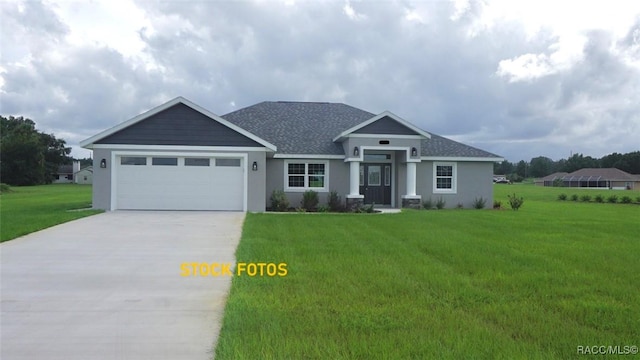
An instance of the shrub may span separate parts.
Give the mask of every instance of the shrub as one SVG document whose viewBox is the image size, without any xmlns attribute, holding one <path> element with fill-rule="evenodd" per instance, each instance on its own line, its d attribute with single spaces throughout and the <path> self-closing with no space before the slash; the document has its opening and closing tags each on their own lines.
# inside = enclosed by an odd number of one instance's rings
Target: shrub
<svg viewBox="0 0 640 360">
<path fill-rule="evenodd" d="M 270 199 L 271 203 L 271 207 L 273 211 L 286 211 L 289 207 L 289 202 L 285 193 L 283 190 L 274 190 L 271 195 Z"/>
<path fill-rule="evenodd" d="M 486 204 L 486 200 L 482 197 L 478 198 L 475 198 L 473 202 L 473 207 L 476 209 L 482 209 L 484 208 Z"/>
<path fill-rule="evenodd" d="M 571 200 L 574 201 L 578 201 L 578 196 L 577 194 L 573 194 L 572 196 L 571 194 Z"/>
<path fill-rule="evenodd" d="M 580 199 L 583 202 L 589 202 L 591 200 L 591 196 L 586 194 L 585 194 L 581 196 Z"/>
<path fill-rule="evenodd" d="M 303 194 L 301 202 L 301 207 L 307 211 L 310 211 L 315 210 L 319 202 L 318 193 L 312 190 L 308 190 L 303 193 Z"/>
<path fill-rule="evenodd" d="M 502 205 L 501 201 L 495 200 L 494 199 L 493 205 L 493 209 L 501 209 Z"/>
<path fill-rule="evenodd" d="M 640 196 L 636 197 L 636 202 L 639 203 L 640 203 Z"/>
<path fill-rule="evenodd" d="M 5 193 L 12 192 L 12 191 L 9 185 L 4 183 L 0 183 L 0 194 L 3 193 Z"/>
<path fill-rule="evenodd" d="M 325 213 L 330 211 L 330 210 L 329 206 L 322 205 L 320 206 L 319 206 L 317 210 L 318 212 L 322 212 Z"/>
<path fill-rule="evenodd" d="M 604 197 L 601 195 L 596 195 L 595 198 L 595 202 L 599 203 L 603 203 L 604 201 Z"/>
<path fill-rule="evenodd" d="M 338 212 L 342 212 L 344 207 L 342 203 L 341 198 L 336 191 L 331 191 L 328 195 L 327 202 L 329 211 Z"/>
<path fill-rule="evenodd" d="M 523 205 L 524 201 L 523 197 L 518 198 L 515 193 L 512 195 L 508 195 L 509 201 L 509 203 L 512 209 L 515 211 L 517 210 Z"/>
<path fill-rule="evenodd" d="M 607 202 L 612 203 L 616 203 L 617 201 L 617 197 L 616 195 L 612 195 L 607 198 Z"/>
<path fill-rule="evenodd" d="M 621 203 L 627 204 L 632 203 L 632 198 L 628 196 L 627 197 L 626 195 L 621 198 Z"/>
<path fill-rule="evenodd" d="M 567 195 L 563 193 L 562 193 L 558 195 L 558 200 L 562 200 L 563 201 L 567 199 Z"/>
<path fill-rule="evenodd" d="M 436 203 L 436 205 L 435 205 L 438 210 L 440 210 L 444 208 L 446 204 L 446 202 L 441 196 Z"/>
<path fill-rule="evenodd" d="M 430 198 L 426 200 L 425 200 L 422 205 L 423 205 L 423 208 L 427 210 L 430 210 L 434 208 L 433 200 Z"/>
<path fill-rule="evenodd" d="M 464 208 L 464 204 L 460 202 L 460 204 L 459 202 L 456 206 L 456 209 L 462 209 Z"/>
</svg>

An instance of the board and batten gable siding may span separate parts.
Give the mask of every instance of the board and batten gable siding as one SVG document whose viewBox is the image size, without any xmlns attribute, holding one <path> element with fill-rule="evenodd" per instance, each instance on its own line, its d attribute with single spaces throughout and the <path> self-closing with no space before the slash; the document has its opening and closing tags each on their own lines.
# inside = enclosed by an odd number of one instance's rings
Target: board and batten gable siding
<svg viewBox="0 0 640 360">
<path fill-rule="evenodd" d="M 251 139 L 193 109 L 186 105 L 179 103 L 150 117 L 97 141 L 96 144 L 124 144 L 147 145 L 179 145 L 202 146 L 231 146 L 254 147 L 262 147 L 264 146 Z"/>
<path fill-rule="evenodd" d="M 458 204 L 462 204 L 466 208 L 472 208 L 474 199 L 481 197 L 486 200 L 485 208 L 491 208 L 493 201 L 493 162 L 454 161 L 457 165 L 457 190 L 455 194 L 439 193 L 433 193 L 433 161 L 423 161 L 417 165 L 417 194 L 422 196 L 422 202 L 431 198 L 434 202 L 441 198 L 446 202 L 446 208 L 455 208 Z M 438 162 L 447 162 L 445 161 L 435 161 Z"/>
<path fill-rule="evenodd" d="M 355 131 L 352 133 L 365 134 L 378 134 L 401 135 L 418 135 L 415 131 L 401 124 L 388 116 L 382 118 Z"/>
</svg>

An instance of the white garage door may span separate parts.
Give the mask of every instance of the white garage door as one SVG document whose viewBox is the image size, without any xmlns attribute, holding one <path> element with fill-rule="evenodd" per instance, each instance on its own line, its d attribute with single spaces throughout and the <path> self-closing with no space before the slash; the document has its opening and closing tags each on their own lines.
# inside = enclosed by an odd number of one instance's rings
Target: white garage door
<svg viewBox="0 0 640 360">
<path fill-rule="evenodd" d="M 244 166 L 242 158 L 217 157 L 191 157 L 166 155 L 158 156 L 148 156 L 129 155 L 116 157 L 116 176 L 115 197 L 117 209 L 148 210 L 243 210 L 244 198 Z"/>
</svg>

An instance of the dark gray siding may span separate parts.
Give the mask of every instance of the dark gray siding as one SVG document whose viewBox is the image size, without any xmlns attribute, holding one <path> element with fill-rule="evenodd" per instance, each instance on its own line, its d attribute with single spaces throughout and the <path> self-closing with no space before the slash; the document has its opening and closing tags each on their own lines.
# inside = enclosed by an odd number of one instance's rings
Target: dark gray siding
<svg viewBox="0 0 640 360">
<path fill-rule="evenodd" d="M 264 147 L 251 139 L 227 127 L 199 112 L 183 104 L 178 104 L 96 142 L 100 144 L 129 144 L 152 145 L 180 145 L 203 146 L 235 146 Z"/>
<path fill-rule="evenodd" d="M 405 135 L 417 135 L 416 132 L 401 124 L 390 117 L 386 116 L 358 130 L 354 131 L 354 133 L 367 134 L 382 134 Z"/>
</svg>

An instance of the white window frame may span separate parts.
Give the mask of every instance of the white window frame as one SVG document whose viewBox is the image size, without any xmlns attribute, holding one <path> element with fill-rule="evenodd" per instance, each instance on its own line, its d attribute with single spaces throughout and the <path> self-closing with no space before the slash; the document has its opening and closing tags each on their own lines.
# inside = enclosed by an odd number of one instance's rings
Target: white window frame
<svg viewBox="0 0 640 360">
<path fill-rule="evenodd" d="M 450 194 L 457 194 L 457 162 L 433 162 L 433 193 Z M 452 185 L 451 189 L 443 189 L 437 188 L 437 178 L 438 180 L 437 171 L 437 166 L 452 166 L 452 175 L 451 177 L 452 181 Z"/>
<path fill-rule="evenodd" d="M 319 192 L 329 192 L 329 161 L 318 161 L 302 159 L 299 160 L 295 159 L 289 160 L 284 160 L 284 190 L 287 192 L 302 192 L 306 191 L 311 190 Z M 293 164 L 305 164 L 305 174 L 295 175 L 293 176 L 304 176 L 305 187 L 289 187 L 289 180 L 288 167 L 290 163 Z M 324 187 L 309 187 L 309 176 L 314 176 L 309 174 L 309 164 L 323 164 L 325 169 L 324 180 Z"/>
</svg>

